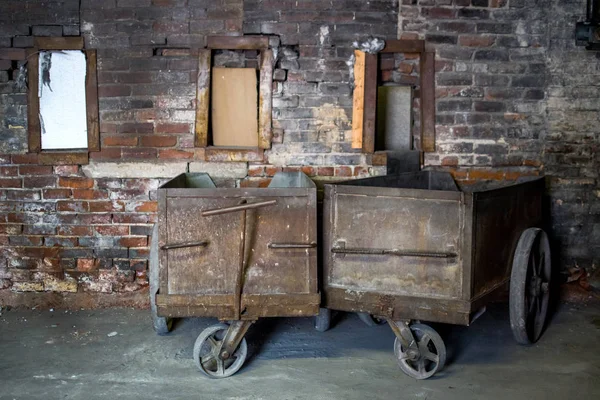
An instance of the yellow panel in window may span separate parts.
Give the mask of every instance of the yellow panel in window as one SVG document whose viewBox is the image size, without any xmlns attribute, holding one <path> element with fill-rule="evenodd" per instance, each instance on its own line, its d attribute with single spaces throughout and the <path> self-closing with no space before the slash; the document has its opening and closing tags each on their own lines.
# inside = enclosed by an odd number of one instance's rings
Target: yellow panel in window
<svg viewBox="0 0 600 400">
<path fill-rule="evenodd" d="M 257 71 L 252 68 L 212 68 L 212 85 L 211 113 L 213 145 L 227 147 L 258 147 L 258 112 Z"/>
</svg>

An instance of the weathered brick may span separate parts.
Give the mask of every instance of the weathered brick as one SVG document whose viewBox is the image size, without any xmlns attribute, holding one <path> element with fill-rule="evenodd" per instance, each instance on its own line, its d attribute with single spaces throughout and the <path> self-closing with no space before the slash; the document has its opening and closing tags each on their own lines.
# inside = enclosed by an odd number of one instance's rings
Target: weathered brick
<svg viewBox="0 0 600 400">
<path fill-rule="evenodd" d="M 94 180 L 89 178 L 77 177 L 59 177 L 58 184 L 61 187 L 84 189 L 87 188 L 92 188 L 94 185 Z"/>
<path fill-rule="evenodd" d="M 169 147 L 173 146 L 177 144 L 177 137 L 171 136 L 151 136 L 141 136 L 140 141 L 141 146 L 154 147 Z"/>
</svg>

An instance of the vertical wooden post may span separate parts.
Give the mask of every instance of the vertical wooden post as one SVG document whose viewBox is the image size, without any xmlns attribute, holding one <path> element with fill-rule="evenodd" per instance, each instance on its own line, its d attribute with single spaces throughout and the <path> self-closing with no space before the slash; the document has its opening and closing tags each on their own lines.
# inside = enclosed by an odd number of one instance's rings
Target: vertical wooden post
<svg viewBox="0 0 600 400">
<path fill-rule="evenodd" d="M 272 131 L 272 102 L 273 72 L 274 62 L 272 50 L 261 50 L 260 59 L 259 101 L 258 122 L 258 147 L 262 149 L 268 149 L 271 147 Z"/>
<path fill-rule="evenodd" d="M 375 149 L 375 131 L 376 117 L 378 74 L 378 58 L 377 54 L 365 54 L 365 69 L 364 92 L 364 106 L 363 129 L 363 137 L 362 144 L 363 152 L 368 153 L 373 153 Z"/>
<path fill-rule="evenodd" d="M 28 140 L 29 152 L 40 152 L 41 148 L 41 127 L 39 114 L 40 108 L 38 91 L 39 89 L 39 54 L 37 49 L 28 50 L 28 62 L 27 66 L 28 70 L 28 106 L 27 110 L 28 116 Z"/>
<path fill-rule="evenodd" d="M 420 58 L 420 66 L 421 118 L 421 151 L 426 152 L 435 152 L 435 61 L 435 52 L 422 52 Z"/>
<path fill-rule="evenodd" d="M 97 71 L 97 55 L 96 50 L 86 50 L 85 52 L 87 61 L 86 78 L 86 82 L 85 86 L 86 92 L 87 128 L 88 132 L 88 151 L 100 151 L 99 115 L 98 98 Z"/>
<path fill-rule="evenodd" d="M 209 120 L 210 98 L 211 64 L 211 49 L 204 49 L 199 51 L 198 64 L 196 106 L 195 135 L 195 147 L 206 147 L 208 144 L 208 132 Z"/>
<path fill-rule="evenodd" d="M 362 149 L 363 145 L 364 99 L 365 58 L 365 53 L 359 50 L 355 50 L 354 53 L 355 57 L 354 68 L 354 81 L 353 102 L 352 125 L 352 148 L 357 149 Z"/>
</svg>

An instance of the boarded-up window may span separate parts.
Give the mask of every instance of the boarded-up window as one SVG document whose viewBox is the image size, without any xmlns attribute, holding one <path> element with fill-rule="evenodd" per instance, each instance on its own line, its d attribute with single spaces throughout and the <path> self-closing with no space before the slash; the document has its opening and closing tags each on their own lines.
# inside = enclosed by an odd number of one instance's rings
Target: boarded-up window
<svg viewBox="0 0 600 400">
<path fill-rule="evenodd" d="M 376 150 L 392 150 L 396 151 L 412 149 L 412 109 L 413 99 L 411 86 L 379 86 L 377 93 L 377 101 Z"/>
<path fill-rule="evenodd" d="M 41 51 L 39 57 L 39 76 L 38 80 L 39 112 L 41 135 L 41 144 L 42 150 L 59 149 L 84 149 L 88 147 L 86 103 L 86 58 L 84 52 L 77 50 L 64 50 L 60 51 Z"/>
<path fill-rule="evenodd" d="M 256 68 L 218 68 L 214 67 L 212 71 L 212 90 L 211 111 L 213 146 L 240 147 L 258 147 L 258 97 Z"/>
</svg>

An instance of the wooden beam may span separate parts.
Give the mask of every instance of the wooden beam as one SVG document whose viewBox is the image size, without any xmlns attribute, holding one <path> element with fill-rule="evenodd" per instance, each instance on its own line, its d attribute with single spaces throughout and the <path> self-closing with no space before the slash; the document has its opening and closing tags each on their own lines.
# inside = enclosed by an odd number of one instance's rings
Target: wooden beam
<svg viewBox="0 0 600 400">
<path fill-rule="evenodd" d="M 89 160 L 88 151 L 66 151 L 64 152 L 40 152 L 38 158 L 38 163 L 42 165 L 77 165 L 88 164 Z"/>
<path fill-rule="evenodd" d="M 355 57 L 354 66 L 354 81 L 353 102 L 352 125 L 352 148 L 357 149 L 362 149 L 363 145 L 364 100 L 365 62 L 365 53 L 359 50 L 355 50 L 354 53 Z"/>
<path fill-rule="evenodd" d="M 197 91 L 196 100 L 195 137 L 195 147 L 206 147 L 208 143 L 209 115 L 210 103 L 211 60 L 211 50 L 201 49 L 203 50 L 199 50 L 197 79 L 196 87 Z"/>
<path fill-rule="evenodd" d="M 262 50 L 260 56 L 260 70 L 259 93 L 258 132 L 258 147 L 261 149 L 268 149 L 271 147 L 272 131 L 272 98 L 273 76 L 274 58 L 272 50 Z"/>
<path fill-rule="evenodd" d="M 36 153 L 41 150 L 41 127 L 39 115 L 40 111 L 40 108 L 38 92 L 39 88 L 39 55 L 35 49 L 30 49 L 28 57 L 28 106 L 27 110 L 28 118 L 28 144 L 29 152 Z"/>
<path fill-rule="evenodd" d="M 435 52 L 423 52 L 420 58 L 420 67 L 421 123 L 421 151 L 426 152 L 434 152 L 435 150 L 435 87 Z"/>
<path fill-rule="evenodd" d="M 425 51 L 425 42 L 422 40 L 387 40 L 385 46 L 381 51 L 383 53 L 421 53 Z"/>
<path fill-rule="evenodd" d="M 82 50 L 84 47 L 84 41 L 83 37 L 34 37 L 34 46 L 40 50 Z"/>
<path fill-rule="evenodd" d="M 365 69 L 364 92 L 364 104 L 363 127 L 362 148 L 364 153 L 373 153 L 375 149 L 375 130 L 376 116 L 377 96 L 378 74 L 378 58 L 376 54 L 365 54 Z"/>
<path fill-rule="evenodd" d="M 87 67 L 86 68 L 86 81 L 85 85 L 86 95 L 87 125 L 88 135 L 88 151 L 100 151 L 99 117 L 98 104 L 97 65 L 97 57 L 96 50 L 86 50 Z"/>
<path fill-rule="evenodd" d="M 269 39 L 265 36 L 241 36 L 237 37 L 233 36 L 209 36 L 207 39 L 207 47 L 210 49 L 233 50 L 258 50 L 267 49 L 269 46 Z"/>
</svg>

